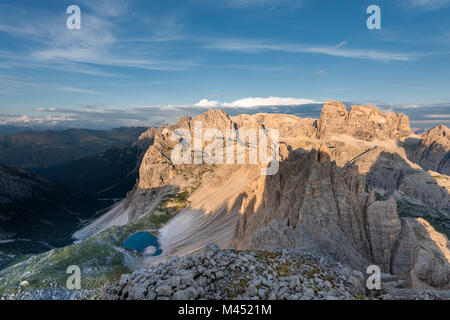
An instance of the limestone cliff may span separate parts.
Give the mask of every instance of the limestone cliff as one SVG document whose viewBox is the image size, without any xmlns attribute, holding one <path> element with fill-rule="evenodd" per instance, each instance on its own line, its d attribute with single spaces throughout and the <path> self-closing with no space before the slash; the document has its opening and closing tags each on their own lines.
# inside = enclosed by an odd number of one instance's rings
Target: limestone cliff
<svg viewBox="0 0 450 320">
<path fill-rule="evenodd" d="M 164 252 L 158 261 L 168 258 L 172 253 L 183 254 L 197 251 L 212 238 L 225 248 L 231 246 L 239 249 L 282 248 L 301 248 L 330 255 L 353 268 L 363 271 L 371 264 L 378 264 L 384 272 L 401 276 L 412 287 L 429 288 L 445 288 L 449 286 L 450 271 L 447 267 L 450 260 L 444 239 L 431 225 L 414 217 L 428 217 L 441 230 L 447 225 L 450 212 L 449 184 L 442 182 L 449 177 L 444 174 L 438 179 L 408 158 L 408 140 L 416 137 L 410 130 L 408 118 L 403 114 L 385 113 L 372 106 L 352 106 L 349 112 L 343 103 L 332 101 L 324 105 L 320 119 L 302 119 L 291 115 L 265 114 L 230 116 L 221 110 L 209 111 L 193 119 L 188 117 L 182 118 L 177 124 L 163 128 L 152 129 L 143 135 L 151 144 L 143 159 L 138 183 L 122 205 L 129 221 L 145 213 L 153 211 L 166 195 L 184 192 L 189 194 L 189 205 L 161 230 L 161 246 Z M 192 133 L 195 121 L 202 121 L 203 130 L 213 127 L 221 132 L 230 129 L 279 129 L 279 142 L 280 161 L 278 173 L 266 176 L 260 174 L 260 165 L 244 164 L 174 164 L 171 159 L 171 153 L 176 143 L 171 138 L 174 130 L 181 128 Z M 253 145 L 246 143 L 246 158 Z M 449 136 L 443 133 L 444 140 Z"/>
<path fill-rule="evenodd" d="M 413 139 L 407 144 L 406 149 L 410 160 L 420 165 L 425 170 L 430 170 L 441 173 L 446 175 L 450 175 L 450 129 L 443 125 L 439 125 L 426 132 L 420 139 Z"/>
<path fill-rule="evenodd" d="M 337 101 L 332 101 L 325 104 L 323 107 L 320 119 L 317 125 L 317 136 L 321 138 L 335 134 L 344 134 L 367 141 L 392 139 L 396 139 L 408 136 L 412 133 L 410 128 L 408 116 L 402 114 L 396 114 L 392 112 L 385 113 L 372 106 L 353 105 L 348 113 L 347 108 L 344 104 Z"/>
</svg>

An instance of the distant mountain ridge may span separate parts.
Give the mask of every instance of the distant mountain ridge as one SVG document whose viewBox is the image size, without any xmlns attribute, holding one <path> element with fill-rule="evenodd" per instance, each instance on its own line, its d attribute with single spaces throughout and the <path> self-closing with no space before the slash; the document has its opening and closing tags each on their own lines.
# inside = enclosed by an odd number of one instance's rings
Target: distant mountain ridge
<svg viewBox="0 0 450 320">
<path fill-rule="evenodd" d="M 108 131 L 81 129 L 70 129 L 59 131 L 45 131 L 39 132 L 33 131 L 29 131 L 8 135 L 0 135 L 0 163 L 11 165 L 18 165 L 28 169 L 43 168 L 59 165 L 103 152 L 109 149 L 119 147 L 135 141 L 148 128 L 138 127 L 112 129 Z"/>
<path fill-rule="evenodd" d="M 56 127 L 48 128 L 30 127 L 28 126 L 20 126 L 0 124 L 0 135 L 6 135 L 15 134 L 27 131 L 33 131 L 40 132 L 49 130 L 53 130 L 55 131 L 68 129 L 66 128 L 60 128 Z"/>
</svg>

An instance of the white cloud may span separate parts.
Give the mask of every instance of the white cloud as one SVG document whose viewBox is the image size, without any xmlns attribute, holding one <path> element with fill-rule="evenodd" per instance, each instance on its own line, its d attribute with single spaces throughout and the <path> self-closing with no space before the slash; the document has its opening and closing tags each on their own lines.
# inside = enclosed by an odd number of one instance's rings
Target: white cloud
<svg viewBox="0 0 450 320">
<path fill-rule="evenodd" d="M 301 105 L 319 103 L 318 101 L 308 99 L 286 98 L 275 97 L 261 98 L 257 98 L 250 97 L 248 98 L 241 99 L 228 103 L 223 103 L 222 106 L 225 107 L 237 108 L 235 107 L 244 108 L 249 108 L 267 106 L 280 106 Z"/>
<path fill-rule="evenodd" d="M 99 92 L 92 90 L 78 88 L 72 87 L 62 86 L 64 87 L 59 88 L 60 91 L 67 92 L 81 93 L 88 94 L 98 94 Z"/>
<path fill-rule="evenodd" d="M 55 125 L 64 122 L 71 121 L 75 121 L 76 119 L 70 117 L 62 116 L 55 116 L 37 117 L 33 117 L 26 115 L 15 117 L 4 117 L 0 118 L 0 125 L 18 125 L 22 126 L 43 125 Z"/>
<path fill-rule="evenodd" d="M 172 109 L 215 108 L 253 108 L 257 107 L 280 106 L 291 106 L 321 103 L 315 100 L 307 99 L 272 97 L 272 96 L 267 98 L 257 97 L 251 97 L 240 99 L 230 102 L 221 102 L 214 100 L 205 99 L 201 99 L 198 103 L 191 105 L 178 105 L 156 106 L 152 106 L 133 108 L 133 110 L 137 111 L 141 111 L 145 109 L 157 108 Z"/>
<path fill-rule="evenodd" d="M 207 108 L 211 108 L 217 106 L 219 104 L 218 101 L 205 99 L 202 99 L 197 103 L 193 105 L 197 107 Z"/>
<path fill-rule="evenodd" d="M 416 109 L 425 107 L 423 105 L 415 104 L 407 104 L 405 105 L 394 105 L 391 107 L 398 109 Z"/>
<path fill-rule="evenodd" d="M 171 105 L 126 106 L 114 108 L 108 108 L 104 103 L 95 103 L 93 108 L 87 108 L 82 105 L 72 108 L 50 107 L 31 108 L 33 116 L 10 115 L 4 114 L 0 116 L 0 125 L 10 124 L 33 127 L 63 127 L 101 129 L 126 126 L 145 126 L 152 127 L 174 123 L 183 116 L 188 115 L 194 117 L 204 112 L 206 108 L 221 108 L 231 115 L 243 113 L 253 114 L 263 112 L 270 112 L 294 114 L 299 116 L 316 118 L 320 116 L 321 102 L 309 99 L 270 97 L 266 98 L 256 97 L 250 97 L 229 102 L 211 101 L 207 99 L 200 100 L 197 104 Z M 431 105 L 405 105 L 395 106 L 383 103 L 361 101 L 357 104 L 368 104 L 377 105 L 383 110 L 387 111 L 404 112 L 413 118 L 411 122 L 423 127 L 429 124 L 448 123 L 450 119 L 448 112 L 448 103 L 442 103 Z"/>
<path fill-rule="evenodd" d="M 45 107 L 36 107 L 31 110 L 38 113 L 37 117 L 11 115 L 7 117 L 0 117 L 0 125 L 13 123 L 30 126 L 34 125 L 47 126 L 60 126 L 86 128 L 106 128 L 135 125 L 146 126 L 156 126 L 175 122 L 181 117 L 185 115 L 195 116 L 202 113 L 209 108 L 222 108 L 232 113 L 231 109 L 248 109 L 252 108 L 251 113 L 258 112 L 258 107 L 274 107 L 291 106 L 320 103 L 316 101 L 308 99 L 270 97 L 266 98 L 254 97 L 251 97 L 223 103 L 215 100 L 201 99 L 197 104 L 175 105 L 165 105 L 131 106 L 116 108 L 107 108 L 105 104 L 95 104 L 93 109 L 82 106 L 75 108 Z"/>
<path fill-rule="evenodd" d="M 428 114 L 430 115 L 426 115 L 426 118 L 450 118 L 450 114 Z"/>
<path fill-rule="evenodd" d="M 319 70 L 313 73 L 316 75 L 321 76 L 322 76 L 326 74 L 326 71 L 324 70 Z"/>
<path fill-rule="evenodd" d="M 450 119 L 441 119 L 437 120 L 410 120 L 410 123 L 415 124 L 424 124 L 437 125 L 438 123 L 445 124 L 450 123 Z"/>
</svg>

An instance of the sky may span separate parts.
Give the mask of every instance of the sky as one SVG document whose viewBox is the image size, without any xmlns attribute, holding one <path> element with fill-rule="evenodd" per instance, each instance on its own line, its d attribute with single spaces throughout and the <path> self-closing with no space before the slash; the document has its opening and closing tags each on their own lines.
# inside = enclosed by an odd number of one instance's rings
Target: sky
<svg viewBox="0 0 450 320">
<path fill-rule="evenodd" d="M 196 115 L 210 108 L 220 108 L 230 113 L 283 112 L 305 116 L 318 117 L 322 103 L 329 100 L 339 100 L 349 104 L 372 104 L 386 110 L 406 113 L 411 118 L 413 127 L 424 128 L 440 123 L 450 124 L 450 0 L 188 0 L 45 0 L 2 0 L 0 4 L 0 125 L 49 126 L 104 128 L 123 126 L 153 126 L 171 123 L 184 114 Z M 381 11 L 381 30 L 369 30 L 365 22 L 370 16 L 366 11 L 369 5 L 378 5 Z M 71 4 L 81 8 L 81 29 L 68 29 L 66 23 L 69 16 L 66 11 Z"/>
</svg>

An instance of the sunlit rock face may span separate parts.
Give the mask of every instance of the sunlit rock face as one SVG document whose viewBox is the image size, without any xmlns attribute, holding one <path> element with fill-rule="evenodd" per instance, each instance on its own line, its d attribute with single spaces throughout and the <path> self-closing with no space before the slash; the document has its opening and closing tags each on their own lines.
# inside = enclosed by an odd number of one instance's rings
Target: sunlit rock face
<svg viewBox="0 0 450 320">
<path fill-rule="evenodd" d="M 323 107 L 320 119 L 318 122 L 318 138 L 329 136 L 335 134 L 345 134 L 366 141 L 372 141 L 376 139 L 382 140 L 391 139 L 396 139 L 408 136 L 412 133 L 411 130 L 408 117 L 403 114 L 397 114 L 392 112 L 388 113 L 384 113 L 373 106 L 365 106 L 353 105 L 348 113 L 347 108 L 344 104 L 337 101 L 333 101 L 325 104 Z"/>
</svg>

